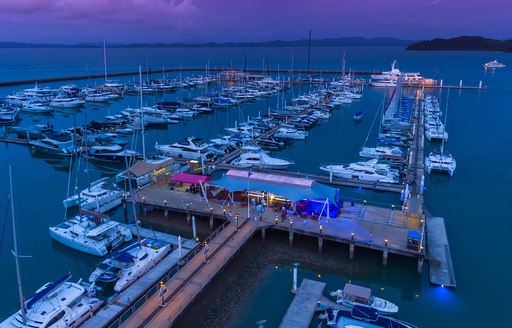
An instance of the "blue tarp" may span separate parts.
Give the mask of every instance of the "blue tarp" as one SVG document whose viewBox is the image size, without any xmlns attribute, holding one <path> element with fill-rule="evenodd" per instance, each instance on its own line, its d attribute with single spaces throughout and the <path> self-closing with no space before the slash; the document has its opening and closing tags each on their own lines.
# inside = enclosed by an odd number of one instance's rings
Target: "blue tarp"
<svg viewBox="0 0 512 328">
<path fill-rule="evenodd" d="M 294 185 L 290 185 L 279 183 L 275 183 L 268 181 L 257 181 L 225 175 L 223 177 L 209 183 L 222 187 L 231 192 L 247 190 L 258 190 L 272 193 L 286 198 L 294 202 L 304 199 L 324 199 L 328 198 L 331 203 L 338 204 L 338 189 L 325 185 L 321 184 L 317 182 L 313 183 L 311 187 L 305 187 Z"/>
</svg>

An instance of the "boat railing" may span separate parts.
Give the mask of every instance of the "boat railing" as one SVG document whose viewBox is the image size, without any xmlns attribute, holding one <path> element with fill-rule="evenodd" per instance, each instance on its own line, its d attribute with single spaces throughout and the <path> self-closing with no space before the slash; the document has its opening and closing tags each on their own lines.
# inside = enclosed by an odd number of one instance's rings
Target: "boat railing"
<svg viewBox="0 0 512 328">
<path fill-rule="evenodd" d="M 188 263 L 192 258 L 199 253 L 202 253 L 205 243 L 208 244 L 228 226 L 232 222 L 229 220 L 225 220 L 223 224 L 207 237 L 204 241 L 200 243 L 182 258 L 182 263 L 173 265 L 170 270 L 165 273 L 155 284 L 150 287 L 136 300 L 123 312 L 121 312 L 119 316 L 112 318 L 115 321 L 111 321 L 107 328 L 117 328 L 119 327 L 146 302 L 160 290 L 160 282 L 166 282 L 179 272 L 184 265 L 184 263 Z"/>
</svg>

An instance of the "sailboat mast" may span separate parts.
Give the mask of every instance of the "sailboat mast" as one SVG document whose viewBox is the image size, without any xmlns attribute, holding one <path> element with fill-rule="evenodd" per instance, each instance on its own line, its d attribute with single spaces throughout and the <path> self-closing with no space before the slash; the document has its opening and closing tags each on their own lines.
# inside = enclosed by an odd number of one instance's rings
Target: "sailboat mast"
<svg viewBox="0 0 512 328">
<path fill-rule="evenodd" d="M 449 94 L 450 90 L 449 87 L 447 93 L 446 104 L 445 117 L 444 128 L 441 145 L 441 158 L 443 158 L 444 152 L 444 145 L 445 139 L 444 135 L 446 132 L 447 114 L 448 108 Z"/>
<path fill-rule="evenodd" d="M 307 67 L 308 76 L 310 76 L 310 57 L 311 41 L 311 28 L 309 32 L 308 45 L 308 69 Z"/>
<path fill-rule="evenodd" d="M 143 159 L 144 161 L 146 159 L 145 154 L 146 156 L 145 150 L 145 146 L 144 127 L 144 120 L 143 105 L 143 101 L 142 94 L 143 96 L 142 89 L 142 80 L 141 67 L 139 64 L 139 78 L 140 88 L 139 92 L 140 100 L 141 123 L 142 144 L 143 155 Z"/>
<path fill-rule="evenodd" d="M 12 168 L 9 164 L 9 170 L 10 192 L 11 212 L 13 231 L 14 253 L 16 267 L 18 290 L 19 294 L 20 306 L 22 317 L 23 325 L 27 324 L 26 323 L 26 311 L 24 301 L 21 274 L 19 261 L 19 257 L 16 229 L 14 207 L 14 202 L 13 198 L 14 198 L 12 178 Z"/>
<path fill-rule="evenodd" d="M 104 68 L 105 84 L 107 81 L 107 69 L 106 52 L 106 41 L 104 40 L 103 50 L 104 54 Z"/>
</svg>

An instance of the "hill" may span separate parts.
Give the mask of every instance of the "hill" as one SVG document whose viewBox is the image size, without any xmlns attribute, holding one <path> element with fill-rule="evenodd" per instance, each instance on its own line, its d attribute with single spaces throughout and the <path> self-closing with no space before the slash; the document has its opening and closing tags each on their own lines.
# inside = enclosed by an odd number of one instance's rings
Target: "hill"
<svg viewBox="0 0 512 328">
<path fill-rule="evenodd" d="M 440 38 L 423 41 L 409 45 L 406 49 L 409 50 L 451 50 L 474 51 L 489 51 L 512 52 L 512 40 L 500 40 L 484 38 L 479 36 L 463 36 L 455 38 L 445 39 Z"/>
<path fill-rule="evenodd" d="M 184 47 L 302 47 L 307 45 L 308 40 L 306 39 L 288 41 L 282 40 L 277 40 L 262 42 L 232 42 L 218 43 L 214 42 L 198 43 L 137 43 L 121 44 L 123 43 L 108 44 L 108 48 L 131 48 Z M 416 41 L 408 40 L 404 40 L 392 38 L 373 38 L 369 39 L 361 37 L 341 37 L 339 38 L 323 39 L 311 40 L 311 47 L 332 47 L 355 46 L 406 46 Z M 9 42 L 0 42 L 0 48 L 93 48 L 99 48 L 103 46 L 103 43 L 80 43 L 67 45 L 63 44 L 41 44 L 31 43 Z"/>
</svg>

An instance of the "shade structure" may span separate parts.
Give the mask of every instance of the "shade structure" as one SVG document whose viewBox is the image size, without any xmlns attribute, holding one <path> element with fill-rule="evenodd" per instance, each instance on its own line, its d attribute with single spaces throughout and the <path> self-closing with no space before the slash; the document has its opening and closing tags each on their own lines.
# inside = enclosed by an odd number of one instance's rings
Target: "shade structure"
<svg viewBox="0 0 512 328">
<path fill-rule="evenodd" d="M 207 176 L 191 174 L 181 173 L 174 173 L 171 178 L 171 182 L 178 182 L 183 183 L 194 184 L 198 185 L 199 184 L 203 184 L 207 181 L 211 180 L 211 177 Z"/>
<path fill-rule="evenodd" d="M 332 203 L 337 204 L 339 190 L 335 188 L 322 184 L 310 179 L 304 178 L 298 178 L 279 175 L 260 173 L 248 171 L 234 170 L 230 170 L 217 180 L 213 180 L 208 183 L 219 186 L 231 192 L 246 190 L 257 190 L 274 193 L 295 202 L 304 199 L 328 199 Z"/>
</svg>

